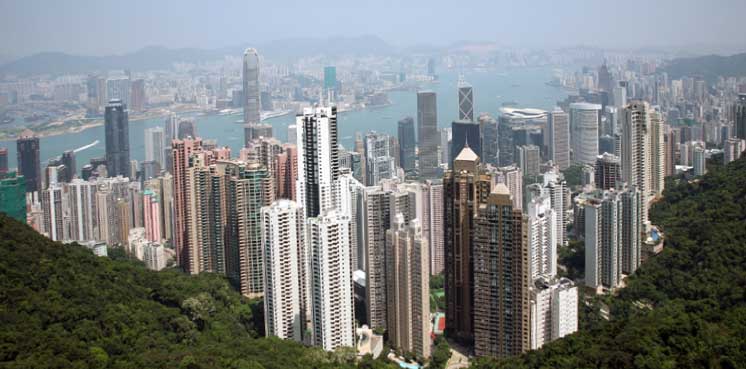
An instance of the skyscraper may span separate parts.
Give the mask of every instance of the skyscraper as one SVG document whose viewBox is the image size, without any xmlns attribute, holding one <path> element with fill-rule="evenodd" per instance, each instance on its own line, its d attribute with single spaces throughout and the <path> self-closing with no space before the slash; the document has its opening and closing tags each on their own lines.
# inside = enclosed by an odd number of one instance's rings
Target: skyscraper
<svg viewBox="0 0 746 369">
<path fill-rule="evenodd" d="M 444 269 L 445 260 L 444 239 L 444 211 L 443 184 L 442 180 L 429 181 L 429 180 L 425 182 L 425 197 L 423 201 L 423 216 L 421 220 L 423 225 L 428 223 L 427 236 L 430 247 L 431 269 L 431 275 L 441 274 Z"/>
<path fill-rule="evenodd" d="M 741 139 L 746 139 L 746 93 L 741 93 L 738 95 L 738 99 L 733 108 L 734 124 L 735 137 Z"/>
<path fill-rule="evenodd" d="M 42 182 L 40 160 L 40 149 L 39 138 L 35 136 L 31 130 L 24 130 L 21 134 L 17 141 L 17 154 L 19 174 L 25 178 L 27 192 L 35 192 L 42 190 Z"/>
<path fill-rule="evenodd" d="M 695 176 L 703 176 L 706 172 L 706 162 L 705 151 L 703 147 L 699 146 L 695 146 L 693 149 L 693 172 Z"/>
<path fill-rule="evenodd" d="M 569 120 L 569 115 L 557 107 L 553 111 L 548 114 L 547 119 L 549 150 L 551 160 L 557 165 L 560 170 L 564 170 L 570 166 L 570 143 Z"/>
<path fill-rule="evenodd" d="M 75 152 L 72 150 L 67 150 L 62 153 L 61 158 L 61 163 L 66 167 L 65 178 L 62 179 L 63 182 L 68 182 L 72 181 L 77 174 L 76 161 L 75 156 Z"/>
<path fill-rule="evenodd" d="M 131 80 L 127 77 L 119 77 L 106 80 L 106 89 L 107 91 L 106 96 L 111 103 L 111 100 L 118 100 L 126 106 L 129 106 L 131 99 Z"/>
<path fill-rule="evenodd" d="M 131 110 L 138 112 L 143 111 L 146 103 L 145 86 L 145 81 L 142 79 L 137 79 L 133 81 L 132 80 L 130 97 L 131 101 Z"/>
<path fill-rule="evenodd" d="M 665 136 L 665 126 L 659 112 L 655 111 L 650 111 L 650 146 L 649 150 L 650 156 L 650 196 L 654 197 L 661 196 L 665 186 L 666 166 L 665 160 L 666 156 L 665 148 L 666 148 L 664 140 Z"/>
<path fill-rule="evenodd" d="M 619 158 L 612 154 L 606 153 L 598 156 L 596 161 L 594 174 L 595 176 L 595 184 L 598 189 L 605 190 L 615 189 L 621 182 L 621 166 Z"/>
<path fill-rule="evenodd" d="M 474 117 L 473 90 L 471 85 L 460 79 L 458 83 L 458 94 L 459 116 L 459 121 L 474 122 Z"/>
<path fill-rule="evenodd" d="M 395 162 L 395 156 L 397 153 L 391 145 L 391 138 L 389 135 L 377 133 L 372 131 L 365 134 L 366 170 L 367 168 L 366 178 L 367 182 L 366 185 L 371 186 L 377 185 L 381 180 L 397 178 L 397 168 Z"/>
<path fill-rule="evenodd" d="M 512 165 L 498 168 L 495 178 L 495 183 L 503 183 L 509 189 L 513 203 L 513 207 L 516 209 L 523 209 L 523 173 L 520 167 Z"/>
<path fill-rule="evenodd" d="M 415 219 L 406 226 L 403 215 L 399 213 L 394 216 L 391 229 L 386 231 L 387 262 L 386 266 L 388 319 L 387 332 L 392 346 L 425 358 L 430 357 L 430 330 L 429 261 L 427 239 L 423 237 L 419 221 Z"/>
<path fill-rule="evenodd" d="M 412 173 L 415 171 L 416 153 L 416 142 L 414 120 L 412 117 L 405 117 L 398 121 L 398 133 L 397 137 L 399 142 L 399 161 L 402 168 L 407 173 Z"/>
<path fill-rule="evenodd" d="M 477 118 L 480 126 L 480 133 L 482 140 L 481 145 L 482 155 L 481 157 L 484 163 L 491 164 L 496 166 L 498 163 L 498 130 L 497 121 L 493 117 L 486 113 L 483 113 Z"/>
<path fill-rule="evenodd" d="M 189 180 L 187 171 L 190 165 L 190 159 L 193 153 L 198 152 L 202 150 L 202 140 L 198 138 L 196 139 L 174 140 L 172 144 L 172 161 L 173 165 L 174 223 L 173 236 L 177 261 L 187 274 L 198 274 L 200 270 L 193 268 L 194 264 L 192 260 L 197 255 L 193 255 L 190 243 L 188 219 L 189 211 L 189 205 L 191 201 L 192 194 L 188 191 L 189 185 Z"/>
<path fill-rule="evenodd" d="M 296 117 L 298 129 L 297 145 L 298 149 L 298 175 L 296 191 L 298 202 L 303 210 L 306 223 L 306 247 L 309 260 L 309 294 L 312 328 L 312 344 L 319 346 L 326 350 L 332 350 L 341 346 L 352 346 L 354 342 L 354 317 L 352 283 L 351 216 L 350 211 L 344 203 L 340 187 L 339 155 L 336 114 L 336 107 L 305 108 L 303 114 Z"/>
<path fill-rule="evenodd" d="M 382 189 L 378 186 L 364 188 L 364 211 L 363 216 L 365 237 L 366 283 L 366 303 L 368 323 L 371 328 L 383 328 L 387 327 L 386 284 L 386 230 L 391 226 L 390 207 L 390 192 Z"/>
<path fill-rule="evenodd" d="M 530 272 L 526 225 L 521 211 L 513 208 L 508 187 L 499 183 L 483 204 L 479 204 L 475 224 L 474 244 L 472 257 L 473 269 L 473 320 L 474 348 L 476 356 L 505 357 L 519 354 L 529 349 L 530 341 L 530 305 L 529 300 Z"/>
<path fill-rule="evenodd" d="M 599 120 L 599 113 L 602 105 L 586 103 L 572 103 L 570 106 L 570 115 L 571 139 L 574 162 L 579 163 L 593 165 L 598 154 Z"/>
<path fill-rule="evenodd" d="M 482 155 L 482 151 L 481 146 L 482 138 L 480 134 L 480 128 L 479 124 L 472 121 L 459 120 L 452 122 L 452 136 L 449 162 L 449 166 L 452 166 L 452 163 L 456 155 L 461 152 L 462 149 L 468 145 L 481 159 Z"/>
<path fill-rule="evenodd" d="M 98 225 L 96 219 L 96 186 L 94 182 L 90 182 L 79 179 L 75 179 L 66 185 L 67 194 L 68 198 L 67 202 L 69 208 L 71 239 L 78 241 L 92 241 L 98 239 L 95 231 Z"/>
<path fill-rule="evenodd" d="M 0 178 L 2 178 L 8 171 L 8 149 L 6 148 L 0 148 Z"/>
<path fill-rule="evenodd" d="M 463 342 L 472 342 L 474 335 L 474 310 L 473 259 L 472 255 L 474 227 L 472 219 L 480 205 L 485 203 L 492 186 L 492 178 L 480 168 L 479 156 L 466 146 L 454 161 L 454 168 L 445 173 L 443 182 L 444 210 L 445 290 L 447 311 L 446 316 L 449 335 Z"/>
<path fill-rule="evenodd" d="M 530 273 L 532 282 L 541 275 L 552 279 L 557 273 L 557 243 L 556 216 L 551 204 L 551 199 L 547 196 L 541 196 L 533 199 L 528 205 L 528 220 L 527 224 L 529 257 L 530 265 Z"/>
<path fill-rule="evenodd" d="M 304 246 L 304 228 L 302 211 L 295 202 L 288 200 L 279 200 L 268 206 L 262 208 L 261 213 L 263 258 L 264 262 L 264 286 L 265 328 L 267 336 L 275 336 L 285 339 L 292 339 L 298 342 L 303 342 L 304 335 L 306 328 L 306 307 L 305 294 L 306 290 L 305 271 L 306 256 Z"/>
<path fill-rule="evenodd" d="M 386 300 L 387 296 L 386 273 L 387 262 L 386 257 L 386 231 L 391 227 L 391 192 L 382 189 L 378 186 L 364 188 L 364 211 L 363 216 L 365 237 L 366 283 L 366 303 L 368 323 L 371 328 L 387 328 L 387 307 Z"/>
<path fill-rule="evenodd" d="M 621 160 L 622 174 L 621 178 L 624 182 L 640 191 L 643 197 L 644 210 L 643 215 L 644 221 L 647 222 L 648 205 L 650 197 L 656 194 L 653 190 L 652 182 L 653 178 L 652 142 L 652 120 L 657 119 L 657 114 L 652 111 L 648 103 L 643 101 L 632 101 L 623 109 L 621 118 L 622 122 L 622 153 Z M 654 169 L 657 173 L 659 167 Z"/>
<path fill-rule="evenodd" d="M 296 117 L 296 124 L 299 128 L 297 140 L 298 160 L 298 177 L 296 191 L 299 205 L 304 209 L 306 217 L 317 217 L 324 211 L 336 207 L 336 194 L 337 190 L 334 185 L 339 175 L 339 162 L 336 107 L 305 108 L 303 114 Z"/>
<path fill-rule="evenodd" d="M 226 271 L 229 278 L 242 294 L 251 298 L 262 297 L 264 285 L 263 272 L 262 220 L 260 215 L 261 207 L 269 206 L 272 200 L 273 187 L 272 180 L 264 166 L 255 162 L 250 162 L 238 170 L 238 175 L 230 178 L 228 185 L 229 200 L 228 207 L 228 217 L 229 235 L 226 250 Z"/>
<path fill-rule="evenodd" d="M 586 202 L 584 214 L 585 222 L 585 283 L 587 287 L 595 289 L 614 289 L 620 286 L 623 273 L 629 274 L 635 271 L 640 262 L 640 236 L 642 232 L 642 194 L 632 187 L 626 190 L 618 191 L 609 190 L 599 193 L 593 198 Z"/>
<path fill-rule="evenodd" d="M 523 145 L 516 148 L 518 156 L 518 165 L 522 171 L 525 176 L 538 176 L 540 173 L 540 166 L 541 162 L 540 153 L 540 147 L 533 145 Z"/>
<path fill-rule="evenodd" d="M 337 87 L 336 66 L 326 66 L 324 69 L 324 87 L 325 97 L 330 104 L 336 100 Z"/>
<path fill-rule="evenodd" d="M 165 168 L 166 164 L 165 156 L 166 154 L 166 139 L 163 128 L 159 127 L 145 129 L 144 133 L 145 155 L 145 160 L 150 161 L 157 162 L 161 168 Z"/>
<path fill-rule="evenodd" d="M 250 126 L 260 124 L 261 120 L 260 111 L 261 103 L 260 105 L 259 64 L 259 57 L 256 49 L 250 48 L 245 50 L 243 57 L 243 61 L 242 76 L 243 80 L 244 114 L 244 124 Z M 248 142 L 252 137 L 245 134 L 244 142 Z"/>
<path fill-rule="evenodd" d="M 437 113 L 436 96 L 435 92 L 427 91 L 422 91 L 417 93 L 417 130 L 419 150 L 419 169 L 421 178 L 435 178 L 438 174 L 438 169 L 437 150 L 438 144 Z"/>
<path fill-rule="evenodd" d="M 0 176 L 0 212 L 4 213 L 8 216 L 13 218 L 20 222 L 26 222 L 26 186 L 25 179 L 22 175 L 18 175 L 14 172 L 11 172 L 5 177 Z"/>
<path fill-rule="evenodd" d="M 109 176 L 114 176 L 121 175 L 127 177 L 130 175 L 130 158 L 129 135 L 129 126 L 127 106 L 120 100 L 111 100 L 105 110 L 105 130 L 106 152 L 106 160 L 107 172 Z"/>
<path fill-rule="evenodd" d="M 277 199 L 285 199 L 296 200 L 296 184 L 295 184 L 297 177 L 297 149 L 295 144 L 285 144 L 283 147 L 283 152 L 274 156 L 275 180 L 275 191 Z"/>
<path fill-rule="evenodd" d="M 311 290 L 309 294 L 311 305 L 313 344 L 329 351 L 344 346 L 354 346 L 354 331 L 355 325 L 352 288 L 352 271 L 350 267 L 350 217 L 340 213 L 333 208 L 317 217 L 307 218 L 307 232 L 310 261 L 310 267 L 309 274 Z"/>
</svg>

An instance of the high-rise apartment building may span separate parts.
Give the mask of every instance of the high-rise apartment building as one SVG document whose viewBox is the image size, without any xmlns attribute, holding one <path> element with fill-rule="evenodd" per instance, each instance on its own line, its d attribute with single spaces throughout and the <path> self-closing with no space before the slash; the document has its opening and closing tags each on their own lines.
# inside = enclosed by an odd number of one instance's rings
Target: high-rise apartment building
<svg viewBox="0 0 746 369">
<path fill-rule="evenodd" d="M 706 162 L 705 149 L 700 146 L 695 146 L 693 149 L 693 172 L 695 176 L 703 176 L 706 172 Z"/>
<path fill-rule="evenodd" d="M 520 210 L 514 208 L 508 188 L 502 184 L 497 184 L 484 203 L 479 204 L 475 224 L 474 245 L 471 257 L 473 268 L 473 323 L 474 351 L 477 356 L 504 357 L 516 355 L 528 350 L 530 345 L 530 266 L 526 222 Z"/>
<path fill-rule="evenodd" d="M 423 214 L 426 214 L 421 219 L 421 224 L 429 224 L 427 231 L 428 241 L 430 246 L 431 270 L 431 276 L 443 273 L 445 263 L 444 234 L 445 225 L 444 222 L 444 201 L 443 184 L 442 180 L 437 180 L 431 181 L 429 180 L 424 183 L 425 195 L 423 203 Z"/>
<path fill-rule="evenodd" d="M 523 209 L 523 173 L 520 167 L 510 165 L 510 166 L 498 168 L 495 178 L 495 182 L 505 184 L 509 189 L 513 203 L 515 209 Z"/>
<path fill-rule="evenodd" d="M 438 174 L 438 164 L 437 153 L 438 141 L 437 112 L 436 93 L 429 91 L 422 91 L 417 93 L 417 131 L 419 151 L 419 170 L 421 178 L 435 178 Z"/>
<path fill-rule="evenodd" d="M 264 282 L 265 329 L 267 336 L 273 336 L 303 342 L 304 335 L 306 328 L 306 298 L 305 294 L 307 288 L 305 270 L 306 257 L 303 238 L 305 233 L 302 210 L 292 200 L 278 200 L 269 206 L 262 208 L 261 212 Z"/>
<path fill-rule="evenodd" d="M 305 211 L 306 217 L 317 217 L 325 211 L 334 208 L 337 204 L 337 191 L 335 187 L 339 174 L 339 154 L 336 107 L 305 108 L 303 114 L 296 117 L 296 124 L 299 128 L 297 140 L 298 160 L 298 179 L 296 183 L 296 195 L 299 203 Z"/>
<path fill-rule="evenodd" d="M 596 197 L 586 202 L 584 210 L 585 228 L 585 283 L 587 287 L 595 289 L 614 289 L 620 286 L 622 279 L 622 274 L 632 274 L 640 264 L 641 236 L 643 230 L 642 223 L 642 194 L 633 188 L 617 191 L 610 190 L 598 193 Z"/>
<path fill-rule="evenodd" d="M 163 128 L 159 127 L 145 129 L 144 133 L 145 145 L 145 160 L 155 162 L 162 168 L 166 168 L 166 137 Z"/>
<path fill-rule="evenodd" d="M 263 272 L 262 224 L 260 212 L 262 207 L 269 206 L 272 200 L 273 187 L 272 180 L 264 166 L 255 162 L 250 162 L 237 169 L 238 175 L 231 177 L 228 184 L 229 201 L 228 206 L 228 241 L 226 245 L 226 271 L 229 278 L 244 296 L 254 298 L 263 296 L 264 283 Z"/>
<path fill-rule="evenodd" d="M 445 288 L 447 310 L 446 315 L 448 332 L 450 336 L 467 343 L 473 341 L 474 329 L 474 311 L 473 258 L 472 254 L 475 226 L 473 219 L 479 206 L 486 202 L 492 186 L 492 177 L 480 168 L 479 156 L 466 146 L 454 161 L 454 168 L 445 173 L 443 181 L 444 212 Z"/>
<path fill-rule="evenodd" d="M 137 79 L 131 82 L 131 91 L 130 96 L 131 104 L 129 105 L 133 111 L 139 112 L 144 110 L 145 105 L 147 101 L 145 90 L 145 81 L 142 79 Z"/>
<path fill-rule="evenodd" d="M 549 157 L 560 170 L 564 170 L 570 166 L 570 142 L 569 115 L 560 109 L 556 108 L 547 115 L 547 125 L 549 149 Z"/>
<path fill-rule="evenodd" d="M 533 350 L 541 348 L 546 343 L 577 331 L 578 327 L 578 289 L 571 280 L 564 278 L 558 279 L 541 276 L 533 281 L 530 294 L 531 306 L 531 343 L 530 348 Z"/>
<path fill-rule="evenodd" d="M 350 217 L 332 209 L 316 217 L 307 218 L 307 236 L 308 254 L 310 258 L 309 268 L 310 288 L 309 297 L 311 301 L 312 341 L 313 345 L 321 347 L 325 350 L 330 351 L 343 346 L 349 347 L 354 345 L 354 333 L 355 325 L 352 288 L 352 271 L 350 267 Z"/>
<path fill-rule="evenodd" d="M 657 132 L 659 128 L 652 128 L 661 124 L 658 114 L 653 111 L 647 102 L 641 101 L 631 101 L 623 110 L 621 115 L 622 127 L 621 163 L 622 171 L 622 180 L 640 191 L 643 197 L 643 220 L 647 224 L 649 203 L 651 197 L 659 195 L 662 190 L 662 175 L 664 168 L 662 146 L 662 139 Z M 653 132 L 657 133 L 653 140 Z M 652 142 L 656 143 L 655 148 Z"/>
<path fill-rule="evenodd" d="M 114 100 L 119 100 L 123 105 L 129 106 L 131 101 L 131 82 L 130 78 L 126 77 L 119 77 L 106 80 L 106 97 L 109 101 Z"/>
<path fill-rule="evenodd" d="M 120 100 L 111 100 L 105 110 L 105 125 L 106 159 L 107 172 L 109 176 L 114 176 L 121 175 L 126 177 L 130 177 L 130 160 L 129 125 L 127 105 Z"/>
<path fill-rule="evenodd" d="M 284 144 L 282 153 L 275 155 L 274 160 L 275 191 L 277 199 L 285 199 L 296 200 L 296 184 L 295 184 L 297 177 L 297 149 L 295 144 Z"/>
<path fill-rule="evenodd" d="M 34 135 L 32 131 L 28 130 L 24 130 L 21 134 L 17 141 L 17 148 L 18 170 L 19 174 L 25 178 L 27 192 L 35 192 L 42 190 L 42 181 L 40 159 L 40 149 L 39 138 Z"/>
<path fill-rule="evenodd" d="M 419 220 L 412 220 L 409 225 L 405 224 L 404 215 L 398 212 L 393 218 L 391 229 L 386 231 L 386 273 L 387 284 L 386 299 L 388 316 L 387 331 L 392 346 L 424 358 L 429 358 L 431 345 L 430 332 L 429 263 L 429 248 L 427 244 L 427 239 L 423 237 Z"/>
<path fill-rule="evenodd" d="M 192 154 L 202 151 L 202 142 L 200 138 L 194 139 L 189 138 L 184 140 L 175 139 L 172 143 L 173 187 L 174 210 L 173 215 L 174 222 L 173 237 L 175 247 L 177 262 L 184 270 L 187 274 L 199 274 L 199 270 L 194 268 L 195 263 L 192 259 L 196 257 L 192 252 L 192 248 L 190 244 L 189 229 L 189 205 L 191 201 L 192 194 L 188 191 L 189 185 L 188 169 L 190 166 L 190 161 Z"/>
<path fill-rule="evenodd" d="M 605 190 L 615 189 L 619 185 L 621 184 L 621 163 L 619 158 L 612 154 L 608 153 L 603 154 L 598 156 L 596 161 L 594 173 L 595 177 L 595 185 L 598 189 Z"/>
<path fill-rule="evenodd" d="M 367 187 L 364 191 L 364 218 L 366 274 L 366 303 L 368 323 L 371 328 L 385 328 L 387 324 L 387 306 L 386 301 L 387 297 L 386 272 L 387 263 L 386 256 L 386 231 L 391 227 L 391 192 L 384 190 L 379 186 Z"/>
<path fill-rule="evenodd" d="M 571 147 L 573 154 L 573 161 L 577 163 L 593 165 L 598 154 L 599 136 L 599 112 L 601 109 L 601 105 L 588 103 L 571 103 L 570 108 Z"/>
<path fill-rule="evenodd" d="M 554 277 L 557 273 L 557 262 L 558 258 L 557 249 L 557 225 L 555 212 L 551 205 L 551 200 L 549 196 L 541 196 L 532 199 L 528 206 L 528 219 L 527 226 L 530 269 L 531 280 L 534 280 L 541 275 L 550 278 Z"/>
<path fill-rule="evenodd" d="M 96 186 L 94 182 L 85 181 L 80 179 L 73 179 L 71 182 L 65 185 L 68 197 L 67 204 L 69 208 L 71 240 L 80 241 L 91 241 L 98 240 L 96 230 L 98 226 L 96 216 Z"/>
</svg>

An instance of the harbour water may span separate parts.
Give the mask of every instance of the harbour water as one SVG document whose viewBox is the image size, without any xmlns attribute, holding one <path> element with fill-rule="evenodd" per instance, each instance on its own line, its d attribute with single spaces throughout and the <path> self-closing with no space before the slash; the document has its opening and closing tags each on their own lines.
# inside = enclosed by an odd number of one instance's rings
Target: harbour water
<svg viewBox="0 0 746 369">
<path fill-rule="evenodd" d="M 519 106 L 546 109 L 550 109 L 568 94 L 560 88 L 546 85 L 552 77 L 552 67 L 537 67 L 492 71 L 466 72 L 463 79 L 473 85 L 475 118 L 483 111 L 497 117 L 501 103 L 514 102 Z M 365 132 L 371 130 L 396 135 L 398 120 L 406 116 L 416 117 L 416 91 L 395 91 L 389 93 L 390 106 L 341 113 L 338 118 L 340 141 L 345 147 L 352 148 L 355 132 Z M 104 127 L 100 126 L 80 132 L 40 138 L 42 167 L 46 166 L 48 160 L 59 155 L 64 151 L 84 148 L 75 153 L 78 171 L 93 158 L 105 156 Z M 196 121 L 198 135 L 204 139 L 215 139 L 220 146 L 229 146 L 236 156 L 243 143 L 243 125 L 235 123 L 241 115 L 219 115 L 197 116 L 192 115 Z M 422 88 L 437 92 L 438 121 L 439 127 L 446 127 L 458 117 L 457 86 L 458 73 L 446 72 L 440 75 L 439 81 Z M 165 125 L 163 118 L 130 122 L 130 141 L 131 159 L 140 161 L 144 160 L 144 129 Z M 287 141 L 287 126 L 296 120 L 293 114 L 265 120 L 273 126 L 275 137 L 282 141 Z M 8 147 L 9 167 L 16 167 L 16 143 L 12 141 L 0 142 L 0 147 Z"/>
</svg>

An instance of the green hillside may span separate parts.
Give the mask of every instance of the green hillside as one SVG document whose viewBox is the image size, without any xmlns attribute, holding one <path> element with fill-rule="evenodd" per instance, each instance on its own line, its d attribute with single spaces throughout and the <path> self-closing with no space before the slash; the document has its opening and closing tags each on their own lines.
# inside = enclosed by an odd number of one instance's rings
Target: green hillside
<svg viewBox="0 0 746 369">
<path fill-rule="evenodd" d="M 651 217 L 653 223 L 661 225 L 667 236 L 666 248 L 662 253 L 646 263 L 628 281 L 628 287 L 620 292 L 618 296 L 607 299 L 611 306 L 611 322 L 601 322 L 591 319 L 590 328 L 547 345 L 538 351 L 505 361 L 480 360 L 472 368 L 746 368 L 746 185 L 746 157 L 730 164 L 725 168 L 714 167 L 699 183 L 670 182 L 664 194 L 665 199 L 652 208 Z"/>
<path fill-rule="evenodd" d="M 232 290 L 226 280 L 216 275 L 187 276 L 176 271 L 150 272 L 137 262 L 96 257 L 82 246 L 53 243 L 25 225 L 0 214 L 0 368 L 136 368 L 227 368 L 244 369 L 275 368 L 352 368 L 354 355 L 347 350 L 329 354 L 324 351 L 277 339 L 258 338 L 257 327 L 261 325 L 261 309 Z M 360 367 L 382 369 L 386 365 L 380 361 L 364 360 Z"/>
</svg>

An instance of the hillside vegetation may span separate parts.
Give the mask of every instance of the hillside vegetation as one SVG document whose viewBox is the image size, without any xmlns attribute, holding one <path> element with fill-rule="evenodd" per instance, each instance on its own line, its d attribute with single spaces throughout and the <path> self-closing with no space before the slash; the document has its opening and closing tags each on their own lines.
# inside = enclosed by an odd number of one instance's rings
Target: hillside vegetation
<svg viewBox="0 0 746 369">
<path fill-rule="evenodd" d="M 511 359 L 499 361 L 483 359 L 473 364 L 473 368 L 740 368 L 746 367 L 746 157 L 724 167 L 715 167 L 698 182 L 670 181 L 662 200 L 651 209 L 651 221 L 661 226 L 667 237 L 665 251 L 641 266 L 637 273 L 628 279 L 628 287 L 620 291 L 618 295 L 610 298 L 611 320 L 607 322 L 597 320 L 588 329 L 546 345 L 540 350 Z"/>
<path fill-rule="evenodd" d="M 76 244 L 65 245 L 48 240 L 28 227 L 0 213 L 0 368 L 36 369 L 41 368 L 190 368 L 278 369 L 295 368 L 354 368 L 354 352 L 347 350 L 329 353 L 292 342 L 259 337 L 263 318 L 258 303 L 246 300 L 232 289 L 224 278 L 209 274 L 189 276 L 174 270 L 158 272 L 148 271 L 138 262 L 97 257 L 83 247 Z M 359 365 L 364 368 L 388 368 L 384 362 L 366 358 Z"/>
</svg>

